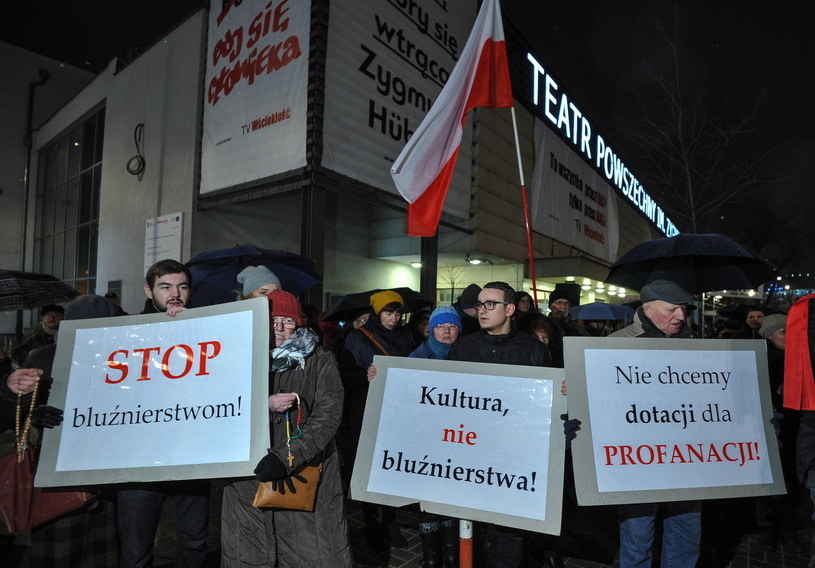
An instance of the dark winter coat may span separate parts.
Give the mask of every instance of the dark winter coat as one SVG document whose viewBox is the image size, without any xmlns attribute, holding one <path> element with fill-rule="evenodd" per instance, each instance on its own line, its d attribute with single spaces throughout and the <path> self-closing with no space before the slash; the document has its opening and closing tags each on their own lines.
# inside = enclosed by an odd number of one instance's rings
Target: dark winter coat
<svg viewBox="0 0 815 568">
<path fill-rule="evenodd" d="M 542 342 L 525 333 L 521 333 L 513 326 L 509 334 L 499 335 L 492 335 L 483 330 L 460 338 L 453 344 L 446 360 L 537 366 L 552 366 L 552 361 L 548 351 Z"/>
<path fill-rule="evenodd" d="M 293 472 L 302 466 L 324 464 L 314 512 L 253 508 L 251 503 L 258 485 L 255 479 L 234 482 L 225 488 L 222 512 L 222 567 L 271 566 L 299 568 L 352 568 L 339 465 L 334 438 L 340 423 L 343 403 L 343 390 L 335 358 L 328 350 L 318 347 L 306 360 L 305 369 L 293 369 L 272 374 L 270 393 L 298 393 L 300 400 L 302 435 L 291 440 L 293 465 L 289 467 L 287 459 L 285 414 L 270 413 L 272 451 Z"/>
</svg>

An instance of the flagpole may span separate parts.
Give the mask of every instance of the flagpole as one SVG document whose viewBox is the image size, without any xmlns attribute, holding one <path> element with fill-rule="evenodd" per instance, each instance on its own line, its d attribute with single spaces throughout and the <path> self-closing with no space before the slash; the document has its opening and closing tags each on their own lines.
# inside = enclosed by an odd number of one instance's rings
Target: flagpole
<svg viewBox="0 0 815 568">
<path fill-rule="evenodd" d="M 536 308 L 538 307 L 537 289 L 535 267 L 535 263 L 530 222 L 528 203 L 522 164 L 518 131 L 515 110 L 514 106 L 510 107 L 511 112 L 519 175 L 523 209 L 529 262 L 529 269 L 532 282 L 532 287 L 534 303 Z"/>
</svg>

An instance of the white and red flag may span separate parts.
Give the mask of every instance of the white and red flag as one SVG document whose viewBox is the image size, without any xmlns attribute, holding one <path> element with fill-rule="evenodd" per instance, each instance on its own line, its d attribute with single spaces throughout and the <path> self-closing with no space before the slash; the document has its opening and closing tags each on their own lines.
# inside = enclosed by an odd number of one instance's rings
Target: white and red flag
<svg viewBox="0 0 815 568">
<path fill-rule="evenodd" d="M 394 163 L 390 171 L 398 190 L 408 203 L 408 234 L 412 236 L 435 236 L 458 155 L 467 113 L 475 107 L 513 107 L 513 102 L 499 0 L 484 0 L 469 38 L 447 82 L 430 110 Z"/>
</svg>

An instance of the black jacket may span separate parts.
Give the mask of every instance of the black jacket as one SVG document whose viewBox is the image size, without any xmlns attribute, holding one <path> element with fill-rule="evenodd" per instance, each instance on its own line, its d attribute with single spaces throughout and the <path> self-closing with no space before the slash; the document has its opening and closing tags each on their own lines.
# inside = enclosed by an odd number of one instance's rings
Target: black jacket
<svg viewBox="0 0 815 568">
<path fill-rule="evenodd" d="M 451 347 L 447 360 L 520 365 L 542 366 L 547 367 L 553 365 L 549 352 L 542 343 L 530 335 L 520 332 L 513 326 L 510 332 L 504 335 L 490 335 L 484 330 L 459 338 Z"/>
</svg>

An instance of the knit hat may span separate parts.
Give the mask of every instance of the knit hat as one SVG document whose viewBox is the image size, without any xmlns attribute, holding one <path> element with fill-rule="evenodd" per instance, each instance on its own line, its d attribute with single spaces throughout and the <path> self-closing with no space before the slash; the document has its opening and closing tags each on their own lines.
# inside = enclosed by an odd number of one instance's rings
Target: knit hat
<svg viewBox="0 0 815 568">
<path fill-rule="evenodd" d="M 372 294 L 370 297 L 370 304 L 377 315 L 389 304 L 394 303 L 398 303 L 404 306 L 405 302 L 400 294 L 392 290 L 385 290 Z"/>
<path fill-rule="evenodd" d="M 52 312 L 56 312 L 62 314 L 66 313 L 63 307 L 56 304 L 47 304 L 41 308 L 40 312 L 40 316 L 44 316 L 47 313 Z"/>
<path fill-rule="evenodd" d="M 693 301 L 697 298 L 685 290 L 678 284 L 672 281 L 661 279 L 651 281 L 640 290 L 640 297 L 643 303 L 651 301 L 658 300 L 674 304 L 684 304 Z"/>
<path fill-rule="evenodd" d="M 447 323 L 454 324 L 461 327 L 461 321 L 455 309 L 451 306 L 440 306 L 433 311 L 430 316 L 429 325 L 431 332 L 437 325 Z"/>
<path fill-rule="evenodd" d="M 768 338 L 773 333 L 778 330 L 786 327 L 787 320 L 787 316 L 782 314 L 774 314 L 765 317 L 762 325 L 759 331 L 759 335 L 763 338 Z"/>
<path fill-rule="evenodd" d="M 571 302 L 570 294 L 568 289 L 564 288 L 560 288 L 556 287 L 549 295 L 548 305 L 552 305 L 555 301 L 560 300 L 566 300 Z"/>
<path fill-rule="evenodd" d="M 267 295 L 269 302 L 269 312 L 271 317 L 288 317 L 294 319 L 298 327 L 304 326 L 304 317 L 299 300 L 291 294 L 282 290 L 274 290 Z"/>
<path fill-rule="evenodd" d="M 65 320 L 76 320 L 118 316 L 118 310 L 116 305 L 103 297 L 95 294 L 86 294 L 76 298 L 69 303 L 65 312 Z"/>
<path fill-rule="evenodd" d="M 249 266 L 242 270 L 237 276 L 237 282 L 242 285 L 243 295 L 247 296 L 252 292 L 265 285 L 275 285 L 278 289 L 282 289 L 281 283 L 278 277 L 265 266 Z"/>
<path fill-rule="evenodd" d="M 481 287 L 476 284 L 471 284 L 466 287 L 460 296 L 458 301 L 461 309 L 474 309 L 474 305 L 477 300 L 481 290 Z"/>
</svg>

